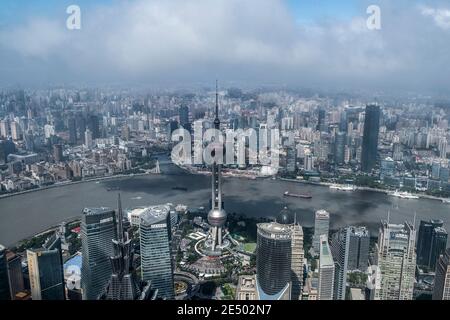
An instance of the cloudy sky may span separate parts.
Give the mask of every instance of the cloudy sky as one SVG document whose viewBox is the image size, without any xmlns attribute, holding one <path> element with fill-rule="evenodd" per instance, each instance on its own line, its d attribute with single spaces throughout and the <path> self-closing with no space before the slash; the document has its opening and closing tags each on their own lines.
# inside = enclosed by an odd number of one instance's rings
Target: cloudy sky
<svg viewBox="0 0 450 320">
<path fill-rule="evenodd" d="M 336 89 L 389 89 L 426 91 L 431 90 L 444 91 L 450 88 L 450 1 L 431 0 L 239 0 L 38 0 L 3 0 L 0 9 L 0 86 L 20 85 L 25 86 L 55 84 L 124 84 L 144 83 L 151 85 L 209 83 L 217 78 L 226 83 L 265 84 Z M 81 30 L 68 30 L 66 7 L 75 3 L 81 8 Z M 381 10 L 381 30 L 369 30 L 366 25 L 368 5 L 377 4 Z"/>
</svg>

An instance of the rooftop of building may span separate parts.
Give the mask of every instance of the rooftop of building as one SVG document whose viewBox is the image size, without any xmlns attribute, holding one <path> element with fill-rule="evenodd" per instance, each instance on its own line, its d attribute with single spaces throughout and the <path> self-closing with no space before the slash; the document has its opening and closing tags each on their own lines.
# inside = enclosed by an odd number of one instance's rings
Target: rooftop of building
<svg viewBox="0 0 450 320">
<path fill-rule="evenodd" d="M 259 230 L 272 235 L 286 235 L 286 236 L 291 234 L 291 230 L 288 225 L 283 225 L 279 223 L 275 222 L 272 222 L 268 223 L 260 223 L 257 225 L 258 229 Z"/>
<path fill-rule="evenodd" d="M 354 226 L 350 227 L 353 234 L 359 236 L 368 236 L 369 234 L 369 232 L 367 228 L 363 226 L 353 227 Z"/>
<path fill-rule="evenodd" d="M 325 210 L 319 210 L 315 212 L 315 217 L 320 219 L 329 218 L 330 216 L 329 212 L 328 212 Z"/>
<path fill-rule="evenodd" d="M 101 214 L 112 211 L 114 210 L 108 207 L 99 207 L 97 208 L 84 208 L 83 210 L 83 214 L 86 215 L 92 215 Z"/>
<path fill-rule="evenodd" d="M 150 206 L 145 209 L 140 215 L 141 219 L 141 223 L 148 225 L 149 225 L 163 221 L 167 218 L 167 216 L 170 212 L 170 206 L 168 205 L 158 205 L 154 206 Z"/>
<path fill-rule="evenodd" d="M 320 267 L 327 266 L 334 266 L 334 264 L 333 260 L 329 246 L 327 237 L 325 236 L 321 236 L 320 241 L 320 256 L 319 261 Z"/>
</svg>

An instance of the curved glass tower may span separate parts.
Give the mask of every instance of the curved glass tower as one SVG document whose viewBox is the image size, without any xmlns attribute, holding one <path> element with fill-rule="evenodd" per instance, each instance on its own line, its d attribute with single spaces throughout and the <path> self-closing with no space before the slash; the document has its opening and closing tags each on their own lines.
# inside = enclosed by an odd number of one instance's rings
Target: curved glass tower
<svg viewBox="0 0 450 320">
<path fill-rule="evenodd" d="M 260 300 L 290 300 L 291 278 L 292 232 L 289 226 L 274 222 L 272 223 L 261 223 L 257 225 L 257 255 L 256 259 L 257 277 L 257 287 Z"/>
</svg>

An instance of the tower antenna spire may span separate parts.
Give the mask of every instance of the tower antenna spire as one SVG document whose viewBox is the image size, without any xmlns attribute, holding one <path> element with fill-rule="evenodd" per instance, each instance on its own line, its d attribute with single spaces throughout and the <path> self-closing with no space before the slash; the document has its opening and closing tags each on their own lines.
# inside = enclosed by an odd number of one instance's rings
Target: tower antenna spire
<svg viewBox="0 0 450 320">
<path fill-rule="evenodd" d="M 118 205 L 117 224 L 117 237 L 119 242 L 123 242 L 124 238 L 123 223 L 123 216 L 121 198 L 120 193 L 118 193 Z"/>
<path fill-rule="evenodd" d="M 218 81 L 216 78 L 216 83 L 215 100 L 215 118 L 218 119 L 219 119 L 218 106 Z"/>
<path fill-rule="evenodd" d="M 221 171 L 221 163 L 217 163 L 215 159 L 212 165 L 211 186 L 212 198 L 211 209 L 208 215 L 208 221 L 211 226 L 210 232 L 212 243 L 212 251 L 215 251 L 216 246 L 222 246 L 223 234 L 223 230 L 227 215 L 223 208 L 222 201 Z M 220 130 L 220 125 L 218 105 L 218 82 L 216 79 L 215 106 L 215 113 L 214 126 L 216 130 Z M 217 149 L 213 152 L 223 152 L 221 148 L 218 151 Z"/>
</svg>

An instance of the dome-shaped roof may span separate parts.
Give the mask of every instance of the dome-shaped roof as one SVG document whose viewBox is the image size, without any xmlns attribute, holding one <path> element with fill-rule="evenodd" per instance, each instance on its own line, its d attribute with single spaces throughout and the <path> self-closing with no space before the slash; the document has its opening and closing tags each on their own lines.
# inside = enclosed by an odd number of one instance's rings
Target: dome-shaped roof
<svg viewBox="0 0 450 320">
<path fill-rule="evenodd" d="M 282 209 L 277 217 L 276 221 L 281 224 L 287 225 L 292 224 L 294 224 L 294 217 L 287 207 L 284 207 L 283 210 Z"/>
</svg>

